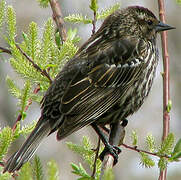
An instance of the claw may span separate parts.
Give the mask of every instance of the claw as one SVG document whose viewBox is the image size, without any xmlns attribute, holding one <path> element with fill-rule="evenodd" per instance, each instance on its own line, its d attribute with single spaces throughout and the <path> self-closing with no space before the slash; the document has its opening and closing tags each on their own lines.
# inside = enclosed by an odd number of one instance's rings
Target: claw
<svg viewBox="0 0 181 180">
<path fill-rule="evenodd" d="M 114 160 L 114 166 L 118 161 L 118 156 L 121 152 L 121 149 L 117 146 L 112 145 L 108 144 L 107 144 L 102 152 L 99 157 L 102 162 L 104 160 L 104 156 L 107 154 L 109 154 L 113 156 Z"/>
</svg>

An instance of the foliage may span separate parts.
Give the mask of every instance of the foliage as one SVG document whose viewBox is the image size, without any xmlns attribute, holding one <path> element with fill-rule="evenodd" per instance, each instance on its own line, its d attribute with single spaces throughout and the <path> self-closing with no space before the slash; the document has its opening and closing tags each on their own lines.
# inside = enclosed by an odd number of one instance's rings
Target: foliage
<svg viewBox="0 0 181 180">
<path fill-rule="evenodd" d="M 49 161 L 47 165 L 48 165 L 48 180 L 59 180 L 59 176 L 58 167 L 55 161 L 54 160 L 50 160 L 52 161 Z"/>
<path fill-rule="evenodd" d="M 138 141 L 138 137 L 136 131 L 132 131 L 131 135 L 132 143 L 133 146 L 137 146 Z"/>
<path fill-rule="evenodd" d="M 92 144 L 88 138 L 89 137 L 84 136 L 82 140 L 82 141 L 81 145 L 74 144 L 71 142 L 67 142 L 67 145 L 70 150 L 80 155 L 88 166 L 89 166 L 90 170 L 93 171 L 94 166 L 96 166 L 96 174 L 95 172 L 94 178 L 90 175 L 88 174 L 86 170 L 82 165 L 80 162 L 79 165 L 74 164 L 76 163 L 71 163 L 72 170 L 72 174 L 73 173 L 81 177 L 77 179 L 80 180 L 94 180 L 92 179 L 98 180 L 100 179 L 101 167 L 101 162 L 99 158 L 97 159 L 95 164 L 94 163 L 96 153 L 93 149 L 93 148 Z M 103 180 L 112 180 L 114 179 L 114 175 L 113 174 L 112 169 L 108 169 L 104 174 L 103 176 Z M 101 151 L 102 153 L 103 148 L 102 144 L 99 151 L 99 155 Z"/>
<path fill-rule="evenodd" d="M 89 166 L 92 171 L 94 167 L 95 152 L 91 149 L 93 149 L 93 147 L 88 137 L 84 136 L 82 140 L 82 145 L 73 144 L 72 142 L 67 142 L 67 145 L 69 149 L 76 153 L 80 155 Z M 73 171 L 72 171 L 73 173 L 85 178 L 91 178 L 90 174 L 89 176 L 88 174 L 81 164 L 79 162 L 79 166 L 73 163 L 71 164 Z M 100 172 L 101 166 L 101 162 L 98 158 L 96 161 L 96 174 L 95 179 L 99 179 Z"/>
<path fill-rule="evenodd" d="M 104 9 L 99 12 L 98 9 L 97 0 L 92 0 L 91 3 L 90 7 L 93 12 L 96 12 L 96 19 L 99 20 L 104 19 L 118 9 L 119 9 L 120 5 L 118 3 L 106 9 Z M 65 21 L 73 23 L 77 23 L 90 24 L 92 23 L 92 19 L 82 15 L 83 14 L 73 14 L 71 15 L 70 15 L 64 18 Z"/>
</svg>

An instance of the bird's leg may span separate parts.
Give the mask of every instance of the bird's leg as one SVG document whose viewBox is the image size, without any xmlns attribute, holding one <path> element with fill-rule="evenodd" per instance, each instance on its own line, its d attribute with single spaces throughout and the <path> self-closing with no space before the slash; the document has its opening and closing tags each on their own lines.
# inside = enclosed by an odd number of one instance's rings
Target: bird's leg
<svg viewBox="0 0 181 180">
<path fill-rule="evenodd" d="M 100 155 L 100 159 L 103 161 L 105 155 L 107 154 L 111 154 L 114 158 L 114 166 L 117 163 L 118 159 L 118 155 L 121 151 L 121 149 L 117 146 L 123 143 L 122 142 L 124 138 L 125 133 L 124 128 L 127 124 L 128 121 L 125 119 L 124 121 L 123 119 L 121 126 L 119 122 L 115 123 L 112 123 L 110 127 L 111 127 L 110 130 L 109 140 L 108 141 L 108 137 L 101 131 L 97 125 L 93 124 L 92 125 L 92 126 L 99 136 L 103 143 L 104 143 L 105 147 L 103 151 Z M 115 143 L 118 142 L 120 143 Z"/>
</svg>

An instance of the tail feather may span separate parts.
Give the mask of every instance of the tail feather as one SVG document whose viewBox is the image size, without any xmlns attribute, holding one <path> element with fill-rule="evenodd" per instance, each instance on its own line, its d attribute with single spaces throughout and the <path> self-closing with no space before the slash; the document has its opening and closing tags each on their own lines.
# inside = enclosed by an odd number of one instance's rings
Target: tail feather
<svg viewBox="0 0 181 180">
<path fill-rule="evenodd" d="M 10 173 L 20 169 L 22 165 L 30 159 L 33 155 L 37 149 L 44 137 L 46 137 L 50 132 L 51 131 L 50 126 L 48 121 L 39 121 L 36 126 L 34 130 L 31 133 L 25 142 L 18 151 L 9 158 L 5 165 L 4 170 L 3 172 L 7 172 L 6 171 L 10 172 Z"/>
</svg>

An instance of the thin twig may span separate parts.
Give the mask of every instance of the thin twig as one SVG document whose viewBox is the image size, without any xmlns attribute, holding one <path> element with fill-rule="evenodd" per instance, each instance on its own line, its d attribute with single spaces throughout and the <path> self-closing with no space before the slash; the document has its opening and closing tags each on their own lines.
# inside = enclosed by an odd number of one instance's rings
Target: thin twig
<svg viewBox="0 0 181 180">
<path fill-rule="evenodd" d="M 137 148 L 137 146 L 132 147 L 132 146 L 127 145 L 123 143 L 122 146 L 126 148 L 137 152 L 141 152 L 152 155 L 153 156 L 162 157 L 167 158 L 171 158 L 167 155 L 159 155 L 156 153 L 154 153 L 140 149 Z"/>
<path fill-rule="evenodd" d="M 94 12 L 94 17 L 92 21 L 93 28 L 92 29 L 92 35 L 95 34 L 96 29 L 97 15 L 95 10 Z"/>
<path fill-rule="evenodd" d="M 57 26 L 62 42 L 62 43 L 66 41 L 67 37 L 67 35 L 65 27 L 65 23 L 63 19 L 63 15 L 62 14 L 60 5 L 58 1 L 59 0 L 50 0 L 50 4 L 53 14 L 53 18 Z"/>
<path fill-rule="evenodd" d="M 41 72 L 41 74 L 49 79 L 50 83 L 52 83 L 52 79 L 51 78 L 47 72 L 46 70 L 42 70 L 28 55 L 19 47 L 20 46 L 16 44 L 16 46 L 19 50 L 26 58 L 33 66 L 36 70 L 37 68 L 37 71 Z"/>
<path fill-rule="evenodd" d="M 168 49 L 167 36 L 167 32 L 165 31 L 163 31 L 161 35 L 162 46 L 163 62 L 164 73 L 163 74 L 163 132 L 162 141 L 168 136 L 170 123 L 170 116 L 168 111 L 167 113 L 167 106 L 170 99 L 170 92 L 169 75 L 169 60 Z M 165 23 L 165 11 L 164 0 L 158 0 L 159 12 L 159 16 L 161 21 Z M 159 180 L 166 180 L 167 170 L 167 169 L 163 170 L 160 170 Z"/>
<path fill-rule="evenodd" d="M 0 47 L 0 51 L 11 55 L 12 53 L 10 50 L 2 47 Z"/>
<path fill-rule="evenodd" d="M 96 168 L 96 162 L 99 157 L 100 141 L 100 137 L 98 140 L 97 148 L 95 150 L 96 152 L 94 161 L 92 174 L 91 177 L 94 178 L 95 178 Z"/>
<path fill-rule="evenodd" d="M 13 126 L 12 131 L 14 132 L 16 130 L 17 124 L 20 120 L 21 122 L 22 116 L 22 114 L 20 113 L 17 118 Z M 26 112 L 31 104 L 32 104 L 32 99 L 30 99 L 29 98 L 28 103 L 25 107 L 24 112 Z M 38 93 L 40 89 L 40 85 L 36 85 L 38 86 L 34 89 L 33 94 L 37 94 Z"/>
</svg>

